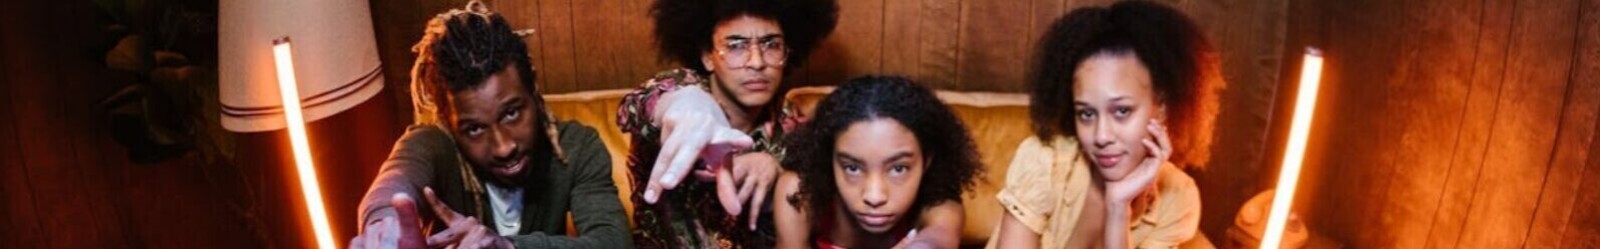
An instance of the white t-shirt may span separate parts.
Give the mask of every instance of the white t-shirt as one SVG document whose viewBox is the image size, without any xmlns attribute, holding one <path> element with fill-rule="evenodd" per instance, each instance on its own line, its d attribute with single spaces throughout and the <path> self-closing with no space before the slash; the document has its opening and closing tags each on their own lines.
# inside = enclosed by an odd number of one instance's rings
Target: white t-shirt
<svg viewBox="0 0 1600 249">
<path fill-rule="evenodd" d="M 486 187 L 491 207 L 491 212 L 494 212 L 495 228 L 500 236 L 511 236 L 516 234 L 520 228 L 521 216 L 520 212 L 523 207 L 523 188 L 503 188 L 487 183 L 483 183 Z"/>
</svg>

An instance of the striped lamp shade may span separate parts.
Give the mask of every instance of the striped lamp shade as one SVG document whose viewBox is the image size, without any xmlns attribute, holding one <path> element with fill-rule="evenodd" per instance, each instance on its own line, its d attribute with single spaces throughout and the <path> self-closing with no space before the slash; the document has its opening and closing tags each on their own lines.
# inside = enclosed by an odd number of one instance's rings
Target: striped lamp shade
<svg viewBox="0 0 1600 249">
<path fill-rule="evenodd" d="M 225 129 L 237 132 L 258 132 L 284 129 L 285 125 L 274 66 L 273 41 L 287 36 L 293 40 L 294 68 L 306 122 L 315 121 L 354 107 L 376 95 L 384 86 L 368 2 L 362 0 L 231 0 L 219 2 L 219 90 L 222 107 L 221 122 Z"/>
</svg>

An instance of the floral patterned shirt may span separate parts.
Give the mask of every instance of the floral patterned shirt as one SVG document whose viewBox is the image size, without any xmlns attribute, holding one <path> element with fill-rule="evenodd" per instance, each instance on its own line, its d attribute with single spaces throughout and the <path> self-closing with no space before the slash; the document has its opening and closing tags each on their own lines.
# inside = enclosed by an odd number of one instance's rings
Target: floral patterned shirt
<svg viewBox="0 0 1600 249">
<path fill-rule="evenodd" d="M 661 147 L 660 128 L 650 117 L 662 95 L 686 87 L 698 87 L 709 92 L 713 80 L 690 69 L 675 69 L 661 72 L 624 97 L 618 109 L 617 122 L 622 131 L 632 135 L 628 165 L 633 190 L 631 198 L 636 207 L 633 215 L 636 226 L 633 232 L 634 244 L 640 248 L 769 248 L 775 245 L 775 233 L 770 214 L 763 214 L 756 231 L 748 230 L 748 216 L 733 217 L 725 213 L 717 198 L 714 182 L 685 181 L 673 190 L 664 192 L 657 203 L 649 204 L 643 200 L 643 193 Z M 790 130 L 803 121 L 785 102 L 783 108 L 773 113 L 747 134 L 755 141 L 750 152 L 766 152 L 781 160 L 784 154 L 782 139 L 786 130 Z M 758 208 L 762 212 L 771 212 L 770 202 L 767 207 Z M 706 167 L 698 161 L 696 167 Z"/>
</svg>

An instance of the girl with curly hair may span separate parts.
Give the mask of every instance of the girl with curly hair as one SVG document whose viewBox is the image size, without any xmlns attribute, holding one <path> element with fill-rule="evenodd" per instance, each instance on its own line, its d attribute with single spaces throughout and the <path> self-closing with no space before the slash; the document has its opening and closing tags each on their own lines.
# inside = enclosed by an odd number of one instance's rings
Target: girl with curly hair
<svg viewBox="0 0 1600 249">
<path fill-rule="evenodd" d="M 973 142 L 963 123 L 929 90 L 903 78 L 870 76 L 847 81 L 818 104 L 815 119 L 804 125 L 789 141 L 790 155 L 783 161 L 788 170 L 780 178 L 776 192 L 786 200 L 788 205 L 775 205 L 775 217 L 777 221 L 781 248 L 904 248 L 953 248 L 959 245 L 959 234 L 964 218 L 960 195 L 971 187 L 981 164 Z"/>
<path fill-rule="evenodd" d="M 1193 21 L 1177 10 L 1155 2 L 1126 1 L 1107 6 L 1076 9 L 1055 22 L 1039 43 L 1030 79 L 1033 87 L 1030 112 L 1036 134 L 1021 143 L 1011 163 L 1004 187 L 997 197 L 1007 212 L 989 247 L 1014 248 L 1082 248 L 1100 246 L 1107 248 L 1172 248 L 1195 237 L 1200 215 L 1200 198 L 1193 179 L 1180 168 L 1204 166 L 1208 158 L 1212 124 L 1217 108 L 1216 95 L 1223 83 L 1217 78 L 1215 53 Z"/>
<path fill-rule="evenodd" d="M 634 240 L 643 248 L 714 248 L 771 247 L 774 236 L 767 202 L 785 152 L 780 145 L 786 129 L 798 122 L 781 99 L 787 88 L 783 76 L 799 67 L 834 28 L 839 6 L 832 0 L 656 0 L 650 13 L 655 23 L 654 37 L 662 58 L 685 68 L 662 71 L 625 97 L 618 110 L 618 125 L 632 136 L 628 166 L 633 189 L 631 199 L 636 206 Z"/>
</svg>

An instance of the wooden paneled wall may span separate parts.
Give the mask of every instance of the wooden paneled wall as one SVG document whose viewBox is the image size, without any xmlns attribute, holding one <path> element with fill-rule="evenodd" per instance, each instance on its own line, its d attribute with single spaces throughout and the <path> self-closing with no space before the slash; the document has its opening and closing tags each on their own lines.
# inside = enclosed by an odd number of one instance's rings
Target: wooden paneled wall
<svg viewBox="0 0 1600 249">
<path fill-rule="evenodd" d="M 95 40 L 104 38 L 90 18 L 62 20 L 64 16 L 93 17 L 95 8 L 90 2 L 45 3 L 21 1 L 0 2 L 0 45 L 0 102 L 0 248 L 106 248 L 132 245 L 221 246 L 240 241 L 256 241 L 250 225 L 231 205 L 237 185 L 208 182 L 207 176 L 236 173 L 223 168 L 208 168 L 194 155 L 155 165 L 136 165 L 127 161 L 126 150 L 113 143 L 107 121 L 97 114 L 96 103 L 133 79 L 132 75 L 113 73 L 88 49 Z"/>
<path fill-rule="evenodd" d="M 1328 58 L 1323 90 L 1296 208 L 1307 218 L 1311 229 L 1358 248 L 1600 248 L 1600 143 L 1596 143 L 1597 116 L 1600 112 L 1600 0 L 1383 1 L 1379 0 L 1293 1 L 1289 20 L 1291 44 L 1321 46 Z"/>
<path fill-rule="evenodd" d="M 840 26 L 792 79 L 803 85 L 831 85 L 851 77 L 867 74 L 902 74 L 946 90 L 1025 91 L 1023 73 L 1035 40 L 1051 21 L 1075 7 L 1108 4 L 1107 0 L 1036 0 L 1010 1 L 960 0 L 841 0 Z M 540 85 L 549 93 L 633 87 L 656 72 L 674 66 L 659 59 L 651 35 L 653 25 L 647 14 L 651 0 L 574 0 L 490 1 L 492 9 L 508 17 L 515 28 L 538 30 L 526 40 L 540 75 Z M 1275 1 L 1254 1 L 1180 0 L 1170 1 L 1196 17 L 1219 44 L 1235 70 L 1229 70 L 1230 81 L 1275 82 L 1279 48 L 1281 44 L 1286 3 Z M 420 36 L 423 23 L 434 14 L 450 8 L 459 8 L 462 1 L 375 1 L 372 5 L 388 75 L 406 75 L 414 58 L 408 49 Z"/>
</svg>

